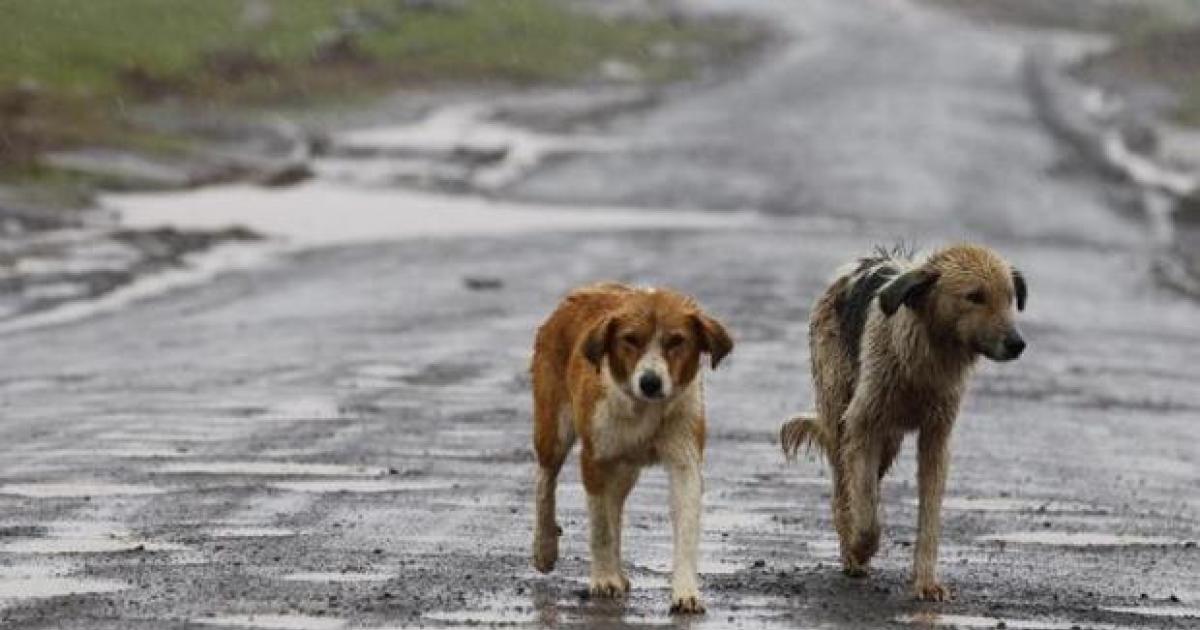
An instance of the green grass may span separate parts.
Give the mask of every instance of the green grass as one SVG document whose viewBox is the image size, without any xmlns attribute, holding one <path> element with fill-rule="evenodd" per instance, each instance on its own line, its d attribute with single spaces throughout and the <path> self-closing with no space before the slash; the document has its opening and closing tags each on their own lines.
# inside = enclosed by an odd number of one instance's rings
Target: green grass
<svg viewBox="0 0 1200 630">
<path fill-rule="evenodd" d="M 1085 66 L 1088 72 L 1096 70 L 1134 82 L 1159 84 L 1168 88 L 1179 97 L 1175 108 L 1170 114 L 1181 124 L 1200 125 L 1200 25 L 1158 21 L 1125 30 L 1117 34 L 1117 45 L 1113 51 L 1088 62 Z"/>
<path fill-rule="evenodd" d="M 270 18 L 257 25 L 244 24 L 248 0 L 0 0 L 0 164 L 26 159 L 44 149 L 90 143 L 149 146 L 162 142 L 153 133 L 129 127 L 127 112 L 134 105 L 169 98 L 195 104 L 281 106 L 375 92 L 415 83 L 488 81 L 531 82 L 568 82 L 590 75 L 604 60 L 617 59 L 638 69 L 649 82 L 688 77 L 695 60 L 686 55 L 655 55 L 656 43 L 669 42 L 675 50 L 736 51 L 750 44 L 745 30 L 710 24 L 671 25 L 665 22 L 609 20 L 570 11 L 551 0 L 468 0 L 457 10 L 414 10 L 398 0 L 258 0 L 270 6 Z M 355 39 L 354 54 L 324 61 L 313 58 L 320 35 L 334 29 L 347 9 L 371 16 L 371 28 Z"/>
<path fill-rule="evenodd" d="M 1182 90 L 1181 101 L 1176 112 L 1176 116 L 1179 122 L 1183 124 L 1196 127 L 1200 127 L 1200 78 L 1194 78 L 1188 86 Z"/>
</svg>

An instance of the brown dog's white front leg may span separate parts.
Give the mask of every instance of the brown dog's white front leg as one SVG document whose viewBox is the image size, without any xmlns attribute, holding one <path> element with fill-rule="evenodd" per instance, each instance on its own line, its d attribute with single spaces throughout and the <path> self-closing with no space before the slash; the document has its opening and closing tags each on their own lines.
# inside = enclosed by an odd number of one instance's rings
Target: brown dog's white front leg
<svg viewBox="0 0 1200 630">
<path fill-rule="evenodd" d="M 697 573 L 697 562 L 702 494 L 701 462 L 698 452 L 669 463 L 671 517 L 673 528 L 673 540 L 672 613 L 703 613 L 705 609 L 700 597 Z"/>
<path fill-rule="evenodd" d="M 627 590 L 628 584 L 620 573 L 616 536 L 620 534 L 614 531 L 616 516 L 611 513 L 612 501 L 606 493 L 595 493 L 589 492 L 587 501 L 589 510 L 591 559 L 590 592 L 595 597 L 616 597 L 624 594 Z"/>
<path fill-rule="evenodd" d="M 626 592 L 630 591 L 630 582 L 624 571 L 622 556 L 623 516 L 626 500 L 638 478 L 640 472 L 637 466 L 630 465 L 622 465 L 613 467 L 612 476 L 606 494 L 608 502 L 608 515 L 613 543 L 612 557 L 614 558 L 616 570 Z"/>
<path fill-rule="evenodd" d="M 948 600 L 951 592 L 937 580 L 937 563 L 941 524 L 940 513 L 949 460 L 949 426 L 923 427 L 918 438 L 918 474 L 919 496 L 918 537 L 914 559 L 914 594 L 919 599 L 937 601 Z"/>
</svg>

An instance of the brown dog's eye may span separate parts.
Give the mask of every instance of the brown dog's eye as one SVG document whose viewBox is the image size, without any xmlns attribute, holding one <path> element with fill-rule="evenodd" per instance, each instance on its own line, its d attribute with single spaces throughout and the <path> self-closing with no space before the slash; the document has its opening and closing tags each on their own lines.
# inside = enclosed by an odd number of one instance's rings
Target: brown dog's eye
<svg viewBox="0 0 1200 630">
<path fill-rule="evenodd" d="M 981 305 L 986 303 L 986 296 L 982 290 L 974 290 L 969 293 L 965 296 L 967 300 L 975 304 Z"/>
<path fill-rule="evenodd" d="M 631 333 L 627 333 L 621 337 L 622 343 L 632 347 L 636 347 L 640 345 L 640 340 L 636 335 Z"/>
<path fill-rule="evenodd" d="M 682 334 L 672 334 L 665 339 L 663 345 L 664 349 L 668 351 L 679 347 L 686 341 Z"/>
</svg>

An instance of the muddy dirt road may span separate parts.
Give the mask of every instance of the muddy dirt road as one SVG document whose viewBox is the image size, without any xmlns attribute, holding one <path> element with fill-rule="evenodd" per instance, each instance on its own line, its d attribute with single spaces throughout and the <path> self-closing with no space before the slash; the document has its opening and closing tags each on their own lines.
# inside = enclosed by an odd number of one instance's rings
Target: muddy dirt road
<svg viewBox="0 0 1200 630">
<path fill-rule="evenodd" d="M 75 323 L 5 335 L 0 376 L 0 618 L 5 628 L 377 628 L 505 625 L 559 627 L 828 627 L 1187 628 L 1200 616 L 1200 306 L 1156 287 L 1150 279 L 1142 226 L 1116 209 L 1096 181 L 1073 169 L 1038 124 L 1019 83 L 1022 34 L 989 31 L 900 1 L 739 2 L 781 26 L 780 47 L 738 78 L 620 121 L 612 134 L 639 138 L 638 149 L 575 158 L 543 171 L 510 192 L 520 200 L 748 210 L 729 224 L 402 241 L 321 249 Z M 959 595 L 951 604 L 912 602 L 907 584 L 916 516 L 911 445 L 884 486 L 888 527 L 875 575 L 867 581 L 844 579 L 837 567 L 822 463 L 784 464 L 775 437 L 782 417 L 811 403 L 805 321 L 811 301 L 837 265 L 874 244 L 903 238 L 931 246 L 963 237 L 988 242 L 1016 262 L 1029 280 L 1030 300 L 1022 327 L 1031 346 L 1019 362 L 980 368 L 956 433 L 941 557 L 943 578 Z M 664 474 L 648 473 L 633 494 L 624 547 L 634 590 L 624 604 L 586 600 L 585 504 L 571 463 L 560 493 L 563 557 L 555 574 L 540 577 L 529 565 L 531 474 L 526 366 L 533 329 L 567 287 L 599 278 L 673 284 L 693 292 L 735 331 L 738 346 L 708 385 L 711 432 L 700 566 L 708 616 L 682 622 L 667 616 L 670 549 Z"/>
</svg>

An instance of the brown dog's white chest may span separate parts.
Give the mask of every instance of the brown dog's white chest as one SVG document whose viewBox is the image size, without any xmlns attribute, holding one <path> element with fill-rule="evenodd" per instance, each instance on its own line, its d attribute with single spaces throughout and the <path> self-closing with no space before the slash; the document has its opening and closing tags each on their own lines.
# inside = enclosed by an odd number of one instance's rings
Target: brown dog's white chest
<svg viewBox="0 0 1200 630">
<path fill-rule="evenodd" d="M 591 452 L 596 460 L 625 460 L 645 465 L 656 463 L 668 449 L 675 448 L 678 441 L 692 439 L 692 424 L 700 414 L 702 399 L 700 379 L 696 378 L 670 399 L 662 402 L 647 402 L 630 397 L 615 381 L 606 366 L 602 371 L 604 394 L 596 403 L 590 421 Z"/>
</svg>

